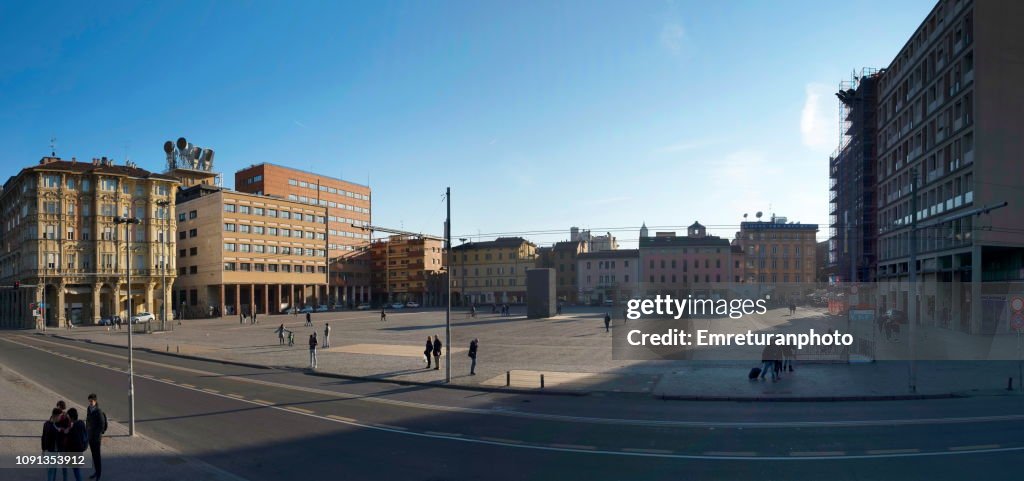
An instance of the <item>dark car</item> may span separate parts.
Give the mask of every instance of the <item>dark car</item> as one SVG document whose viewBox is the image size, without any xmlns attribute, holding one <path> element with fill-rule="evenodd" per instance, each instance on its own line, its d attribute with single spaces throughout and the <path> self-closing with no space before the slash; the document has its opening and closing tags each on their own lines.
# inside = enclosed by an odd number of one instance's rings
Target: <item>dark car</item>
<svg viewBox="0 0 1024 481">
<path fill-rule="evenodd" d="M 908 318 L 905 312 L 898 310 L 893 309 L 889 309 L 884 313 L 883 319 L 887 322 L 894 322 L 900 324 L 908 324 Z"/>
</svg>

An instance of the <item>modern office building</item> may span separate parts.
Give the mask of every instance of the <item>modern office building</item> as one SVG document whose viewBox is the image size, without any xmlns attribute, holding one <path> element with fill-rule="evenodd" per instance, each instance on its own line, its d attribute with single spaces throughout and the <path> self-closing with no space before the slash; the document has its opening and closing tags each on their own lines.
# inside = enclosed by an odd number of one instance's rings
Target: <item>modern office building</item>
<svg viewBox="0 0 1024 481">
<path fill-rule="evenodd" d="M 843 283 L 872 281 L 875 275 L 877 228 L 876 174 L 877 152 L 876 153 L 878 83 L 880 75 L 876 69 L 864 68 L 860 75 L 841 83 L 837 96 L 840 102 L 841 122 L 841 143 L 836 153 L 830 157 L 830 191 L 829 244 L 827 264 L 831 281 Z"/>
<path fill-rule="evenodd" d="M 0 319 L 5 327 L 33 327 L 43 318 L 47 326 L 64 326 L 68 323 L 96 323 L 103 317 L 117 314 L 127 319 L 129 294 L 132 300 L 132 314 L 148 311 L 161 318 L 164 298 L 168 298 L 175 275 L 173 259 L 175 222 L 170 213 L 178 183 L 175 178 L 143 170 L 131 162 L 119 166 L 105 157 L 87 163 L 47 156 L 37 165 L 25 168 L 5 183 L 0 198 L 0 213 L 4 217 L 0 235 L 0 284 L 9 287 L 0 291 Z M 124 217 L 139 219 L 139 224 L 116 223 L 115 219 Z M 126 284 L 129 259 L 131 264 L 131 285 Z"/>
<path fill-rule="evenodd" d="M 176 306 L 185 318 L 223 315 L 279 313 L 287 308 L 327 304 L 326 208 L 271 196 L 243 193 L 204 183 L 179 191 L 176 205 L 177 221 L 177 281 L 174 287 Z"/>
<path fill-rule="evenodd" d="M 492 241 L 470 242 L 452 247 L 452 256 L 450 263 L 452 270 L 452 290 L 453 302 L 463 305 L 501 303 L 525 303 L 526 293 L 526 270 L 537 267 L 537 249 L 536 245 L 520 237 L 500 237 Z"/>
<path fill-rule="evenodd" d="M 689 295 L 727 295 L 731 285 L 742 282 L 743 276 L 743 253 L 733 247 L 727 239 L 707 234 L 706 227 L 695 221 L 687 230 L 686 235 L 680 236 L 673 232 L 658 232 L 649 237 L 646 224 L 640 229 L 639 248 L 641 289 L 643 295 L 668 295 L 685 297 Z"/>
<path fill-rule="evenodd" d="M 372 300 L 379 304 L 416 302 L 422 306 L 440 306 L 445 298 L 446 293 L 439 291 L 436 278 L 443 274 L 443 261 L 444 239 L 422 235 L 403 235 L 390 235 L 387 239 L 374 240 L 370 248 L 372 263 Z"/>
<path fill-rule="evenodd" d="M 577 283 L 579 287 L 579 302 L 585 304 L 602 304 L 607 301 L 620 304 L 639 295 L 640 291 L 640 258 L 638 249 L 624 249 L 582 253 L 577 256 Z"/>
<path fill-rule="evenodd" d="M 1023 2 L 940 0 L 880 76 L 878 87 L 878 252 L 879 306 L 904 310 L 914 301 L 922 323 L 973 333 L 996 333 L 1006 299 L 1008 282 L 1024 280 L 1024 223 L 1020 214 L 1024 199 L 1024 179 L 1021 175 L 1024 152 L 1024 124 L 1019 121 L 1024 108 L 1024 29 L 1019 28 L 1024 12 Z M 911 296 L 907 281 L 911 267 L 918 273 L 918 293 Z M 983 208 L 1008 201 L 1009 207 L 985 213 Z M 911 242 L 917 242 L 917 263 L 910 265 Z M 981 214 L 957 217 L 981 208 Z M 912 233 L 914 219 L 921 227 Z"/>
<path fill-rule="evenodd" d="M 371 281 L 366 268 L 366 254 L 362 251 L 370 245 L 370 232 L 363 228 L 371 224 L 371 190 L 368 186 L 316 173 L 269 163 L 260 163 L 235 172 L 235 189 L 242 192 L 280 197 L 288 200 L 326 208 L 328 218 L 326 247 L 329 254 L 331 272 L 329 298 L 330 304 L 343 304 L 364 302 L 370 299 Z"/>
</svg>

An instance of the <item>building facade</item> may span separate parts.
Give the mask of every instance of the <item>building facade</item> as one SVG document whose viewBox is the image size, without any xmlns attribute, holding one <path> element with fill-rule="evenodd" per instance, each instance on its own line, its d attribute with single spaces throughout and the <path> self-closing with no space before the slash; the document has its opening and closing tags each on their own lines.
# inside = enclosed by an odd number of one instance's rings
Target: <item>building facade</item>
<svg viewBox="0 0 1024 481">
<path fill-rule="evenodd" d="M 371 189 L 367 186 L 324 175 L 269 163 L 260 163 L 235 172 L 235 189 L 242 192 L 280 197 L 292 201 L 322 207 L 327 211 L 327 237 L 326 244 L 329 255 L 331 275 L 328 301 L 332 304 L 346 305 L 369 301 L 371 294 L 371 279 L 366 268 L 366 257 L 362 250 L 370 245 L 370 232 L 364 228 L 370 225 L 372 216 L 371 203 Z"/>
<path fill-rule="evenodd" d="M 538 267 L 552 268 L 555 272 L 556 297 L 559 301 L 574 304 L 578 302 L 579 294 L 579 288 L 577 274 L 577 257 L 588 251 L 587 242 L 582 240 L 556 242 L 550 249 L 545 249 L 538 257 Z"/>
<path fill-rule="evenodd" d="M 816 234 L 818 230 L 818 224 L 789 223 L 786 218 L 773 216 L 770 221 L 743 222 L 737 239 L 740 247 L 745 252 L 745 274 L 748 282 L 758 283 L 763 288 L 774 288 L 789 284 L 813 284 L 817 276 L 817 247 Z"/>
<path fill-rule="evenodd" d="M 1009 332 L 1006 327 L 999 328 L 999 313 L 1009 294 L 1020 295 L 1012 283 L 1024 280 L 1024 224 L 1019 209 L 1024 203 L 1024 178 L 1020 175 L 1024 150 L 1024 125 L 1018 120 L 1024 105 L 1024 30 L 1018 26 L 1024 15 L 1024 3 L 940 0 L 881 75 L 878 96 L 878 253 L 879 307 L 907 310 L 913 301 L 921 323 L 971 333 Z M 979 215 L 958 215 L 1006 201 L 1010 207 Z M 908 282 L 911 267 L 918 273 L 918 292 L 911 294 Z M 917 263 L 910 265 L 911 242 L 917 242 Z M 985 315 L 986 304 L 994 308 L 992 315 Z M 913 233 L 914 220 L 922 227 Z"/>
<path fill-rule="evenodd" d="M 441 306 L 446 294 L 438 290 L 437 277 L 444 271 L 443 260 L 444 240 L 436 237 L 417 235 L 391 235 L 387 239 L 375 240 L 371 245 L 373 301 L 380 304 L 416 302 L 423 306 Z"/>
<path fill-rule="evenodd" d="M 33 327 L 41 320 L 51 327 L 99 322 L 101 318 L 116 315 L 128 318 L 128 295 L 132 298 L 132 314 L 149 311 L 160 319 L 175 276 L 173 257 L 175 222 L 170 213 L 178 183 L 176 179 L 144 170 L 129 162 L 124 165 L 115 165 L 112 159 L 105 158 L 82 162 L 49 156 L 42 159 L 38 165 L 23 169 L 4 184 L 0 199 L 0 207 L 4 220 L 0 236 L 0 284 L 12 287 L 0 292 L 0 320 L 4 327 Z M 117 224 L 115 218 L 139 218 L 140 224 Z M 129 260 L 131 265 L 131 286 L 126 283 Z"/>
<path fill-rule="evenodd" d="M 604 235 L 592 235 L 590 230 L 582 230 L 577 227 L 571 227 L 570 232 L 570 241 L 583 241 L 586 245 L 587 252 L 593 252 L 618 249 L 619 245 L 616 238 L 609 232 Z"/>
<path fill-rule="evenodd" d="M 743 253 L 733 247 L 728 240 L 720 237 L 708 235 L 704 226 L 696 222 L 688 227 L 686 236 L 679 236 L 674 232 L 658 232 L 653 236 L 649 236 L 646 226 L 641 228 L 639 243 L 640 274 L 642 294 L 647 296 L 660 295 L 685 296 L 690 295 L 725 296 L 733 285 L 743 281 Z"/>
<path fill-rule="evenodd" d="M 274 197 L 239 192 L 206 184 L 199 184 L 179 192 L 176 205 L 177 223 L 177 281 L 174 286 L 176 306 L 185 318 L 225 315 L 279 313 L 291 307 L 316 306 L 327 302 L 326 208 Z"/>
<path fill-rule="evenodd" d="M 631 298 L 638 297 L 640 292 L 640 258 L 638 249 L 626 249 L 622 250 L 606 250 L 595 252 L 581 253 L 577 258 L 577 281 L 579 288 L 579 302 L 583 304 L 600 304 L 610 300 L 615 303 L 623 303 Z"/>
<path fill-rule="evenodd" d="M 480 304 L 503 303 L 524 303 L 526 298 L 526 270 L 537 267 L 537 249 L 536 245 L 520 237 L 500 237 L 493 241 L 471 242 L 452 247 L 452 256 L 450 263 L 452 270 L 452 290 L 453 302 L 466 306 Z"/>
</svg>

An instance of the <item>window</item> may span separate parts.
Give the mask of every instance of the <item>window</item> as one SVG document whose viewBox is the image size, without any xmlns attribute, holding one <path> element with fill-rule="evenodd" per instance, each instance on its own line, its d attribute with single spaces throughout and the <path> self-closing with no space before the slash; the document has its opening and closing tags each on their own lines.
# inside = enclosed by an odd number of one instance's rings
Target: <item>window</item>
<svg viewBox="0 0 1024 481">
<path fill-rule="evenodd" d="M 250 214 L 250 208 L 251 207 L 242 205 L 243 206 L 238 206 L 238 212 L 241 214 Z"/>
<path fill-rule="evenodd" d="M 192 238 L 197 237 L 197 229 L 194 228 L 189 230 L 189 237 Z"/>
<path fill-rule="evenodd" d="M 189 219 L 196 219 L 197 217 L 197 211 L 195 210 L 191 210 L 189 213 Z"/>
<path fill-rule="evenodd" d="M 291 219 L 291 215 L 290 212 L 286 211 L 280 211 L 280 218 L 283 219 Z"/>
<path fill-rule="evenodd" d="M 278 217 L 278 211 L 275 209 L 267 209 L 266 214 L 269 217 L 275 218 Z"/>
<path fill-rule="evenodd" d="M 289 179 L 287 183 L 291 186 L 297 186 L 298 184 L 297 180 L 293 179 Z"/>
<path fill-rule="evenodd" d="M 263 216 L 265 212 L 265 210 L 263 208 L 255 207 L 253 209 L 253 215 Z"/>
<path fill-rule="evenodd" d="M 189 254 L 192 256 L 196 256 L 197 254 L 197 247 L 191 247 L 189 250 Z"/>
<path fill-rule="evenodd" d="M 232 212 L 230 213 L 236 212 L 236 206 L 233 204 L 224 204 L 224 211 L 227 212 Z"/>
<path fill-rule="evenodd" d="M 264 234 L 264 227 L 262 226 L 253 226 L 252 229 L 252 233 L 261 235 Z"/>
<path fill-rule="evenodd" d="M 198 269 L 197 266 L 194 265 L 189 267 L 189 273 L 192 274 L 196 274 L 198 273 Z"/>
<path fill-rule="evenodd" d="M 43 175 L 43 181 L 44 187 L 51 188 L 56 188 L 60 186 L 60 175 Z"/>
<path fill-rule="evenodd" d="M 75 188 L 75 180 L 72 178 L 68 178 L 66 181 L 66 188 L 69 190 L 74 190 Z"/>
<path fill-rule="evenodd" d="M 232 243 L 225 243 L 224 246 L 224 250 L 228 252 L 232 252 L 236 251 L 236 244 Z"/>
<path fill-rule="evenodd" d="M 110 178 L 102 178 L 100 184 L 100 189 L 106 191 L 116 191 L 117 183 L 116 179 Z"/>
<path fill-rule="evenodd" d="M 232 262 L 225 262 L 224 265 L 224 270 L 227 271 L 235 271 L 236 269 L 236 263 Z"/>
<path fill-rule="evenodd" d="M 252 269 L 252 264 L 250 263 L 240 263 L 239 266 L 239 270 L 242 271 L 251 271 Z"/>
<path fill-rule="evenodd" d="M 184 213 L 179 213 L 177 217 L 179 223 L 180 222 L 184 222 L 186 219 L 186 214 Z"/>
<path fill-rule="evenodd" d="M 81 182 L 81 191 L 84 192 L 90 192 L 91 190 L 91 181 L 88 179 L 83 179 Z"/>
<path fill-rule="evenodd" d="M 239 252 L 247 253 L 251 251 L 251 245 L 249 244 L 239 244 Z"/>
<path fill-rule="evenodd" d="M 187 232 L 185 231 L 179 231 L 178 235 L 178 239 L 181 240 L 182 240 L 186 239 L 187 235 Z"/>
<path fill-rule="evenodd" d="M 235 232 L 236 230 L 236 224 L 230 223 L 225 223 L 224 226 L 224 231 L 229 232 Z"/>
<path fill-rule="evenodd" d="M 249 233 L 250 231 L 250 226 L 245 224 L 240 224 L 238 227 L 238 231 L 241 233 Z"/>
</svg>

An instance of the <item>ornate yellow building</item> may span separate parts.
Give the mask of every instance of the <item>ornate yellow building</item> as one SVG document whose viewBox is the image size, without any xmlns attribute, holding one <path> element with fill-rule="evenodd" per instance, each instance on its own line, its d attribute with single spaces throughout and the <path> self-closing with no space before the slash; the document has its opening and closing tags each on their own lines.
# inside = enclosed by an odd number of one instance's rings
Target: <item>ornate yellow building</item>
<svg viewBox="0 0 1024 481">
<path fill-rule="evenodd" d="M 132 295 L 132 313 L 152 312 L 158 321 L 162 317 L 162 299 L 169 299 L 174 279 L 175 221 L 171 214 L 178 182 L 172 177 L 147 171 L 132 164 L 115 165 L 112 159 L 105 158 L 82 162 L 51 157 L 43 157 L 38 165 L 25 168 L 6 182 L 0 195 L 0 214 L 3 220 L 0 239 L 0 327 L 34 327 L 43 319 L 51 327 L 65 326 L 67 322 L 89 324 L 114 314 L 127 318 L 127 295 Z M 140 219 L 138 224 L 114 223 L 119 216 Z M 131 265 L 131 287 L 126 284 L 126 271 L 130 255 Z"/>
<path fill-rule="evenodd" d="M 471 242 L 453 247 L 450 265 L 452 269 L 452 302 L 461 305 L 503 303 L 525 303 L 526 293 L 526 270 L 537 267 L 538 258 L 536 245 L 520 237 L 500 237 L 493 241 Z"/>
</svg>

